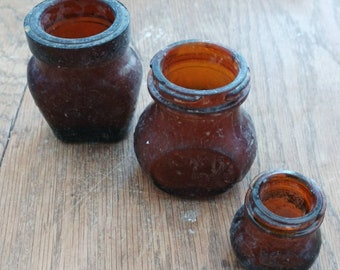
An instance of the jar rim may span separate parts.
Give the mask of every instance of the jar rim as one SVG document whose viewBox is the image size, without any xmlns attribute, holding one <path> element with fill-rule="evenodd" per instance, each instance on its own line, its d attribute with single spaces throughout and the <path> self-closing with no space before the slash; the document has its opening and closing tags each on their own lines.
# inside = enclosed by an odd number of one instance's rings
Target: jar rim
<svg viewBox="0 0 340 270">
<path fill-rule="evenodd" d="M 29 36 L 32 40 L 49 47 L 56 47 L 62 49 L 78 49 L 87 48 L 95 45 L 97 46 L 113 40 L 125 31 L 129 26 L 129 13 L 125 6 L 117 1 L 103 0 L 98 0 L 107 5 L 112 11 L 115 18 L 112 24 L 105 30 L 97 34 L 80 38 L 64 38 L 52 35 L 45 31 L 42 26 L 40 21 L 43 14 L 50 6 L 58 4 L 61 1 L 55 0 L 45 0 L 34 7 L 26 16 L 24 20 L 24 29 L 27 36 Z"/>
<path fill-rule="evenodd" d="M 39 63 L 45 63 L 53 66 L 79 68 L 89 67 L 106 63 L 115 59 L 123 54 L 126 50 L 130 41 L 130 18 L 129 13 L 125 6 L 118 1 L 100 0 L 96 3 L 101 3 L 111 9 L 114 20 L 107 29 L 97 34 L 79 38 L 64 38 L 52 35 L 43 29 L 43 25 L 40 23 L 43 15 L 46 10 L 60 3 L 58 0 L 48 0 L 39 4 L 32 9 L 25 18 L 24 25 L 27 41 L 34 58 L 39 60 Z M 62 2 L 68 3 L 69 0 L 63 0 Z"/>
<path fill-rule="evenodd" d="M 306 177 L 300 173 L 288 170 L 272 170 L 274 171 L 264 172 L 256 176 L 251 183 L 245 199 L 246 208 L 252 221 L 257 225 L 268 232 L 282 234 L 292 233 L 296 236 L 300 236 L 305 235 L 319 228 L 323 220 L 326 208 L 326 204 L 323 192 L 321 190 L 315 182 L 315 181 Z M 260 190 L 268 181 L 272 181 L 274 176 L 284 176 L 294 180 L 308 189 L 314 198 L 315 202 L 311 209 L 304 215 L 297 217 L 287 217 L 276 214 L 267 208 L 262 201 L 260 197 Z"/>
<path fill-rule="evenodd" d="M 249 93 L 250 87 L 250 79 L 249 68 L 243 56 L 232 49 L 224 45 L 206 40 L 194 39 L 189 39 L 176 42 L 169 45 L 155 54 L 150 63 L 151 70 L 148 77 L 148 87 L 151 95 L 159 101 L 169 107 L 179 110 L 185 110 L 186 112 L 205 113 L 213 113 L 232 108 L 241 104 L 245 100 Z M 193 45 L 194 44 L 203 47 L 217 48 L 229 55 L 238 66 L 238 71 L 236 76 L 231 82 L 219 87 L 199 90 L 185 87 L 174 83 L 167 78 L 162 71 L 162 66 L 164 59 L 169 52 L 181 46 Z M 166 99 L 166 96 L 172 96 L 177 100 L 182 100 L 185 102 L 195 102 L 204 97 L 223 94 L 225 92 L 229 98 L 222 104 L 218 106 L 205 108 L 190 108 L 177 104 L 173 104 L 173 100 Z M 152 85 L 157 82 L 158 89 Z"/>
</svg>

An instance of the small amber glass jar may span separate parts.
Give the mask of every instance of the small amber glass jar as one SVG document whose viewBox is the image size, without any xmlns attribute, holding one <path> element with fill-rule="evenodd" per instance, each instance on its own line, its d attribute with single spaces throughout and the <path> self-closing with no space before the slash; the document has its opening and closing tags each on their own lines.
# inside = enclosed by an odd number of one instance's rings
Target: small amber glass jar
<svg viewBox="0 0 340 270">
<path fill-rule="evenodd" d="M 304 270 L 310 267 L 318 256 L 321 244 L 321 234 L 319 228 L 324 218 L 326 206 L 323 193 L 321 191 L 313 181 L 298 173 L 290 171 L 278 170 L 277 171 L 267 172 L 261 174 L 254 179 L 245 197 L 245 203 L 236 213 L 232 222 L 230 230 L 231 243 L 236 255 L 242 266 L 246 269 L 258 270 L 267 269 Z"/>
<path fill-rule="evenodd" d="M 175 43 L 158 52 L 151 61 L 151 69 L 148 75 L 148 89 L 154 101 L 145 110 L 141 116 L 135 130 L 134 139 L 135 152 L 141 166 L 159 188 L 174 195 L 191 198 L 199 198 L 212 196 L 223 192 L 242 179 L 248 171 L 255 158 L 257 146 L 254 127 L 251 118 L 240 106 L 246 98 L 250 89 L 250 79 L 248 67 L 243 57 L 234 51 L 218 44 L 196 40 L 189 40 Z"/>
<path fill-rule="evenodd" d="M 137 101 L 142 75 L 142 67 L 138 57 L 129 44 L 130 40 L 129 27 L 130 22 L 128 10 L 119 2 L 110 0 L 85 0 L 81 1 L 65 0 L 47 0 L 35 6 L 25 18 L 24 27 L 28 43 L 33 56 L 28 63 L 27 76 L 29 88 L 36 104 L 57 137 L 66 142 L 82 142 L 89 141 L 110 142 L 119 141 L 127 134 Z"/>
</svg>

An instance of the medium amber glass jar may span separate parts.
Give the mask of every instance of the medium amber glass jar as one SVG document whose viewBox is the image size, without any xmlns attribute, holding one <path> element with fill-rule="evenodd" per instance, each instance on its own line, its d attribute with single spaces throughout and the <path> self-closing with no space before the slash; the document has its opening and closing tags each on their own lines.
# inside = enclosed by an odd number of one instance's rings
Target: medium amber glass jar
<svg viewBox="0 0 340 270">
<path fill-rule="evenodd" d="M 130 37 L 129 32 L 129 26 L 130 22 L 128 10 L 119 2 L 111 0 L 84 0 L 80 1 L 68 0 L 47 0 L 34 7 L 24 20 L 24 27 L 28 43 L 33 56 L 29 61 L 27 73 L 28 85 L 35 102 L 55 134 L 59 139 L 68 142 L 100 141 L 104 142 L 119 141 L 127 134 L 138 96 L 142 74 L 141 64 L 135 52 L 129 46 Z"/>
<path fill-rule="evenodd" d="M 281 170 L 262 173 L 254 179 L 245 197 L 245 203 L 237 212 L 234 217 L 230 230 L 231 243 L 237 257 L 244 268 L 255 270 L 270 269 L 301 270 L 308 269 L 313 263 L 318 256 L 321 244 L 321 234 L 319 228 L 324 218 L 325 210 L 326 206 L 322 192 L 313 181 L 296 172 Z"/>
<path fill-rule="evenodd" d="M 223 192 L 242 179 L 248 171 L 254 160 L 257 146 L 254 128 L 250 116 L 239 107 L 246 98 L 250 89 L 250 79 L 248 66 L 242 56 L 232 50 L 209 42 L 190 40 L 173 44 L 157 53 L 151 61 L 151 69 L 148 75 L 148 89 L 154 101 L 145 110 L 141 116 L 135 130 L 134 139 L 135 152 L 141 166 L 159 188 L 171 194 L 192 198 L 198 198 L 212 196 Z"/>
</svg>

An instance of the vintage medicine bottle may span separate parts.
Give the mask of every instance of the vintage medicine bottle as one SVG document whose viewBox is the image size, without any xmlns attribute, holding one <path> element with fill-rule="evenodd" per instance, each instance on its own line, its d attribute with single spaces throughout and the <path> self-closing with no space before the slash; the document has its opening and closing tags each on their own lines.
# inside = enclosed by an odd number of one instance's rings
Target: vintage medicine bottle
<svg viewBox="0 0 340 270">
<path fill-rule="evenodd" d="M 321 236 L 319 228 L 323 220 L 326 206 L 323 194 L 313 181 L 298 173 L 290 171 L 280 170 L 267 172 L 261 174 L 254 179 L 245 197 L 245 203 L 237 212 L 234 217 L 230 230 L 231 243 L 236 255 L 242 266 L 246 269 L 258 270 L 267 269 L 304 270 L 310 267 L 318 256 L 321 244 Z"/>
<path fill-rule="evenodd" d="M 212 196 L 223 192 L 242 179 L 248 171 L 255 158 L 257 146 L 254 127 L 251 118 L 240 106 L 246 98 L 250 89 L 250 79 L 248 67 L 243 57 L 235 51 L 213 43 L 195 40 L 177 42 L 169 46 L 155 55 L 151 62 L 151 69 L 148 75 L 148 89 L 154 101 L 145 110 L 141 116 L 135 130 L 134 139 L 135 152 L 141 166 L 159 188 L 169 193 L 183 197 L 196 198 Z"/>
<path fill-rule="evenodd" d="M 24 26 L 28 43 L 33 56 L 29 62 L 27 70 L 28 85 L 35 102 L 58 139 L 68 142 L 80 142 L 89 141 L 110 142 L 119 141 L 127 134 L 135 108 L 140 86 L 142 74 L 141 64 L 135 52 L 129 46 L 130 37 L 129 30 L 130 19 L 128 11 L 119 1 L 107 0 L 85 0 L 81 1 L 67 0 L 47 0 L 35 6 L 25 19 Z"/>
</svg>

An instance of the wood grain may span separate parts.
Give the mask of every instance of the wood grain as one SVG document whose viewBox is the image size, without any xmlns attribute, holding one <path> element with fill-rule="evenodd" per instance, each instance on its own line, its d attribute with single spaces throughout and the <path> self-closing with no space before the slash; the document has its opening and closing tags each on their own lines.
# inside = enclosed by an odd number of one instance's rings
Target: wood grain
<svg viewBox="0 0 340 270">
<path fill-rule="evenodd" d="M 38 1 L 1 0 L 0 7 L 0 155 L 0 269 L 221 269 L 240 269 L 230 246 L 228 231 L 232 217 L 242 203 L 250 180 L 261 171 L 279 168 L 296 170 L 317 181 L 325 192 L 328 203 L 326 218 L 322 226 L 323 243 L 320 255 L 311 270 L 340 270 L 340 203 L 338 185 L 339 174 L 340 94 L 340 2 L 332 0 L 298 1 L 247 1 L 131 0 L 122 1 L 128 8 L 131 14 L 132 46 L 139 52 L 144 68 L 144 77 L 134 123 L 151 99 L 146 88 L 146 76 L 150 59 L 159 50 L 170 43 L 183 39 L 199 38 L 221 43 L 238 50 L 247 59 L 252 75 L 252 90 L 243 107 L 251 114 L 256 127 L 259 147 L 256 160 L 247 177 L 228 192 L 212 200 L 202 201 L 181 200 L 159 191 L 142 172 L 134 156 L 132 131 L 127 139 L 117 144 L 63 144 L 55 138 L 34 103 L 26 85 L 26 66 L 30 53 L 26 45 L 22 24 L 25 15 Z"/>
</svg>

